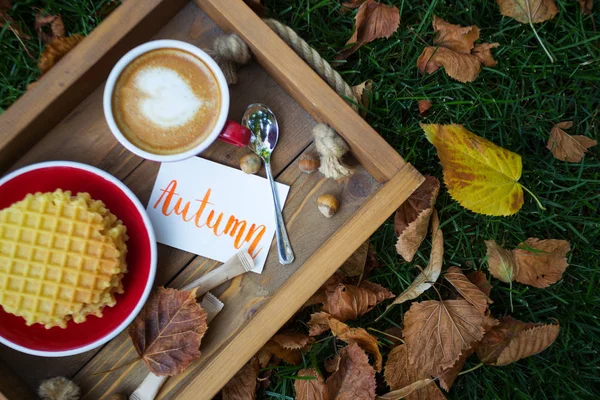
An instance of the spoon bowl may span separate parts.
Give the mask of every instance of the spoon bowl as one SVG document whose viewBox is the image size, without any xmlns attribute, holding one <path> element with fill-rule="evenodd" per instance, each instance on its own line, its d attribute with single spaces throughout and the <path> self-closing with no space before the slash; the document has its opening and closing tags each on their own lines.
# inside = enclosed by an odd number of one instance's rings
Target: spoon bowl
<svg viewBox="0 0 600 400">
<path fill-rule="evenodd" d="M 275 210 L 276 224 L 276 239 L 278 250 L 279 262 L 282 264 L 288 264 L 292 263 L 295 257 L 291 246 L 281 211 L 281 208 L 276 189 L 275 184 L 270 165 L 271 155 L 275 148 L 278 140 L 279 132 L 279 128 L 276 117 L 270 108 L 263 104 L 258 103 L 249 105 L 242 119 L 242 125 L 246 126 L 251 132 L 251 138 L 248 147 L 262 159 L 265 165 L 266 174 L 269 181 L 272 193 Z"/>
</svg>

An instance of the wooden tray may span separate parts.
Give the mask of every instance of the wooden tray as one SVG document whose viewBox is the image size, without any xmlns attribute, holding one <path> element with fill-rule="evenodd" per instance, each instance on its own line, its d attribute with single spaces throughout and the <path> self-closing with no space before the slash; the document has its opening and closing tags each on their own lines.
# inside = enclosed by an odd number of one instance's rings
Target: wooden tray
<svg viewBox="0 0 600 400">
<path fill-rule="evenodd" d="M 98 166 L 125 182 L 144 203 L 148 200 L 159 164 L 140 159 L 120 146 L 110 133 L 102 112 L 103 83 L 115 62 L 130 48 L 154 38 L 180 39 L 205 48 L 224 31 L 237 33 L 249 44 L 257 60 L 240 71 L 239 84 L 231 88 L 232 105 L 229 118 L 239 120 L 247 104 L 260 101 L 271 106 L 280 120 L 283 133 L 273 160 L 273 170 L 277 180 L 292 187 L 283 212 L 296 255 L 296 262 L 282 267 L 272 246 L 263 275 L 246 274 L 220 290 L 220 297 L 227 306 L 212 323 L 202 343 L 202 357 L 183 374 L 169 379 L 158 398 L 210 399 L 261 346 L 274 334 L 320 286 L 394 211 L 416 188 L 424 178 L 407 163 L 305 63 L 240 0 L 147 0 L 142 2 L 127 1 L 122 5 L 0 117 L 0 168 L 2 172 L 45 160 L 72 160 Z M 112 373 L 93 375 L 135 360 L 137 356 L 125 331 L 102 348 L 72 357 L 53 359 L 27 356 L 0 345 L 0 400 L 5 396 L 11 400 L 34 398 L 33 391 L 42 379 L 57 376 L 70 377 L 80 384 L 87 399 L 106 398 L 115 393 L 130 394 L 147 373 L 143 362 L 138 362 Z M 299 172 L 296 161 L 300 155 L 313 150 L 311 130 L 316 121 L 327 122 L 347 140 L 357 161 L 356 172 L 348 182 L 341 185 L 317 173 L 310 175 Z M 216 262 L 159 244 L 159 260 L 156 284 L 179 287 L 217 266 Z M 216 142 L 201 156 L 237 168 L 239 157 L 248 151 Z M 316 211 L 316 197 L 327 192 L 336 193 L 342 198 L 340 211 L 331 219 L 324 218 Z"/>
</svg>

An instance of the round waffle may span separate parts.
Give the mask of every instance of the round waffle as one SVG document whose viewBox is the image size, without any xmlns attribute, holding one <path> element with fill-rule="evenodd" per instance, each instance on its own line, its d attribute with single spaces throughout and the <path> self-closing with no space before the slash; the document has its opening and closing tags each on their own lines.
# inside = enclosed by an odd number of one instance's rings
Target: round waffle
<svg viewBox="0 0 600 400">
<path fill-rule="evenodd" d="M 64 328 L 71 318 L 78 323 L 85 321 L 88 315 L 101 316 L 103 307 L 115 305 L 114 293 L 123 293 L 121 280 L 126 270 L 126 227 L 99 201 L 95 201 L 86 193 L 80 193 L 73 197 L 69 191 L 58 190 L 52 193 L 39 193 L 27 195 L 25 199 L 0 212 L 0 304 L 7 312 L 23 317 L 28 325 L 39 323 L 48 328 L 59 326 Z"/>
</svg>

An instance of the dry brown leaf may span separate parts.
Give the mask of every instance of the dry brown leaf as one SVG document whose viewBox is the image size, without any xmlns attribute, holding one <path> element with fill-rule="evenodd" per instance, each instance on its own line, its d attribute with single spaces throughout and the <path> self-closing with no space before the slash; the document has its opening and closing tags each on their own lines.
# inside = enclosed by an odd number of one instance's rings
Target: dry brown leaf
<svg viewBox="0 0 600 400">
<path fill-rule="evenodd" d="M 477 45 L 473 44 L 479 37 L 479 28 L 475 26 L 464 27 L 457 25 L 451 24 L 438 17 L 434 16 L 432 25 L 436 34 L 435 47 L 426 47 L 417 60 L 417 66 L 420 72 L 431 74 L 443 66 L 449 76 L 461 82 L 470 82 L 476 79 L 480 72 L 482 63 L 487 66 L 493 66 L 497 64 L 492 55 L 490 50 L 500 44 L 494 43 L 482 43 Z"/>
<path fill-rule="evenodd" d="M 584 155 L 590 147 L 597 145 L 597 141 L 591 138 L 581 135 L 576 135 L 572 136 L 566 133 L 564 129 L 572 128 L 573 122 L 571 121 L 557 123 L 551 130 L 549 139 L 546 147 L 551 151 L 554 157 L 559 160 L 577 163 L 581 161 Z"/>
<path fill-rule="evenodd" d="M 400 304 L 417 297 L 432 286 L 437 280 L 441 272 L 442 266 L 444 249 L 443 240 L 443 234 L 439 226 L 439 219 L 436 211 L 434 210 L 432 217 L 431 229 L 432 233 L 432 247 L 428 266 L 419 274 L 408 288 L 393 301 L 386 309 L 386 311 L 395 304 Z"/>
<path fill-rule="evenodd" d="M 314 341 L 314 339 L 305 334 L 294 332 L 282 332 L 273 336 L 263 347 L 261 352 L 259 352 L 259 360 L 261 367 L 265 366 L 273 355 L 291 364 L 296 365 L 300 364 L 302 361 L 302 353 L 308 350 Z"/>
<path fill-rule="evenodd" d="M 356 343 L 365 351 L 373 355 L 374 359 L 374 368 L 377 372 L 381 371 L 383 364 L 383 360 L 377 342 L 377 338 L 371 335 L 363 328 L 351 328 L 344 323 L 334 318 L 330 318 L 329 323 L 331 329 L 334 336 L 343 341 L 349 344 Z"/>
<path fill-rule="evenodd" d="M 545 288 L 561 279 L 564 272 L 568 266 L 566 255 L 570 250 L 570 243 L 564 240 L 558 240 L 552 239 L 542 240 L 534 238 L 529 238 L 525 242 L 520 244 L 513 252 L 516 262 L 519 266 L 518 272 L 514 279 L 518 282 L 540 288 Z"/>
<path fill-rule="evenodd" d="M 364 328 L 353 328 L 326 313 L 322 312 L 311 315 L 311 319 L 308 323 L 310 336 L 315 336 L 331 330 L 333 335 L 339 339 L 349 344 L 354 343 L 358 344 L 365 351 L 373 355 L 375 370 L 380 371 L 382 367 L 382 357 L 377 342 L 377 338 L 371 335 Z"/>
<path fill-rule="evenodd" d="M 554 342 L 558 335 L 560 329 L 560 325 L 527 323 L 507 316 L 500 320 L 500 324 L 492 328 L 484 337 L 477 349 L 477 355 L 483 363 L 492 365 L 501 366 L 510 364 L 519 360 L 539 353 L 547 348 Z"/>
<path fill-rule="evenodd" d="M 406 261 L 411 262 L 420 245 L 427 234 L 428 228 L 440 187 L 440 183 L 438 179 L 432 176 L 426 175 L 424 181 L 397 210 L 395 214 L 394 221 L 395 232 L 398 237 L 396 248 L 397 251 Z"/>
<path fill-rule="evenodd" d="M 463 351 L 467 350 L 476 342 L 482 339 L 485 332 L 484 326 L 494 325 L 494 319 L 484 315 L 464 299 L 453 300 L 435 301 L 431 300 L 412 304 L 410 309 L 404 316 L 404 337 L 409 351 L 409 362 L 420 366 L 434 376 L 439 376 L 443 370 L 452 367 Z"/>
<path fill-rule="evenodd" d="M 61 15 L 43 15 L 43 11 L 40 11 L 35 18 L 35 29 L 39 37 L 45 45 L 47 43 L 58 37 L 63 37 L 65 34 L 65 27 Z"/>
<path fill-rule="evenodd" d="M 371 310 L 378 304 L 386 299 L 394 297 L 395 295 L 380 285 L 372 283 L 368 281 L 362 281 L 359 286 L 349 285 L 340 283 L 334 287 L 325 292 L 326 300 L 323 306 L 323 310 L 342 322 L 350 319 L 355 319 Z"/>
<path fill-rule="evenodd" d="M 360 5 L 356 15 L 355 22 L 355 29 L 354 33 L 347 43 L 348 44 L 355 43 L 350 47 L 340 52 L 339 59 L 345 59 L 356 51 L 365 44 L 379 38 L 389 38 L 398 28 L 400 20 L 399 11 L 397 7 L 379 3 L 374 0 L 367 0 Z"/>
<path fill-rule="evenodd" d="M 401 390 L 425 379 L 429 379 L 428 371 L 419 371 L 416 365 L 409 363 L 407 345 L 399 345 L 390 351 L 385 367 L 384 372 L 385 380 L 394 393 L 397 390 Z M 405 395 L 407 400 L 420 400 L 424 399 L 431 400 L 446 399 L 434 382 L 430 385 L 426 385 L 421 388 L 414 389 L 411 393 Z M 386 398 L 399 398 L 389 394 L 391 397 Z"/>
<path fill-rule="evenodd" d="M 422 380 L 415 382 L 408 386 L 397 390 L 392 391 L 380 396 L 377 396 L 376 400 L 391 400 L 408 399 L 410 395 L 432 384 L 433 384 L 434 380 L 430 378 L 427 378 Z M 435 397 L 432 399 L 446 399 L 440 391 L 441 397 Z"/>
<path fill-rule="evenodd" d="M 259 366 L 256 358 L 252 358 L 249 362 L 242 367 L 236 374 L 223 388 L 221 392 L 222 400 L 255 400 L 257 381 L 259 370 Z"/>
<path fill-rule="evenodd" d="M 140 313 L 129 327 L 129 334 L 136 350 L 151 372 L 160 376 L 173 376 L 183 371 L 196 359 L 200 357 L 199 347 L 203 336 L 207 328 L 206 313 L 196 301 L 196 290 L 186 291 L 160 287 L 149 299 Z"/>
<path fill-rule="evenodd" d="M 325 370 L 330 373 L 333 373 L 339 369 L 339 365 L 341 360 L 339 354 L 335 354 L 335 355 L 325 360 L 324 363 Z"/>
<path fill-rule="evenodd" d="M 10 0 L 0 0 L 0 11 L 4 10 L 8 10 L 12 8 L 12 5 Z"/>
<path fill-rule="evenodd" d="M 397 346 L 401 344 L 403 344 L 402 333 L 402 327 L 392 326 L 392 327 L 385 329 L 386 339 L 390 341 L 391 341 L 393 346 Z"/>
<path fill-rule="evenodd" d="M 38 64 L 40 75 L 43 75 L 51 68 L 85 37 L 79 34 L 76 34 L 68 37 L 58 37 L 46 45 L 40 57 Z"/>
<path fill-rule="evenodd" d="M 476 348 L 476 344 L 465 350 L 464 350 L 459 358 L 452 367 L 443 370 L 438 377 L 439 382 L 441 387 L 447 392 L 449 391 L 462 369 L 467 359 L 475 352 Z"/>
<path fill-rule="evenodd" d="M 540 23 L 552 19 L 559 12 L 554 1 L 555 0 L 497 0 L 501 14 L 505 16 L 510 17 L 524 24 L 535 23 Z"/>
<path fill-rule="evenodd" d="M 339 269 L 345 276 L 352 277 L 360 277 L 364 272 L 367 261 L 369 250 L 369 241 L 366 241 L 345 261 Z"/>
<path fill-rule="evenodd" d="M 592 13 L 593 9 L 593 0 L 578 0 L 581 8 L 581 13 L 585 15 L 588 15 Z"/>
<path fill-rule="evenodd" d="M 328 400 L 328 395 L 324 380 L 314 368 L 306 368 L 299 371 L 297 375 L 299 377 L 314 377 L 314 379 L 296 379 L 294 385 L 297 400 Z"/>
<path fill-rule="evenodd" d="M 307 307 L 313 305 L 324 303 L 327 299 L 326 292 L 334 289 L 338 284 L 342 283 L 344 279 L 343 274 L 336 271 L 333 275 L 328 278 L 326 282 L 322 285 L 316 293 L 312 295 L 302 307 Z"/>
<path fill-rule="evenodd" d="M 344 6 L 344 7 L 352 9 L 356 8 L 363 4 L 366 0 L 352 0 L 341 4 Z"/>
<path fill-rule="evenodd" d="M 489 297 L 491 292 L 492 286 L 488 281 L 486 275 L 481 271 L 473 271 L 467 275 L 467 278 L 481 290 L 485 295 Z"/>
<path fill-rule="evenodd" d="M 310 319 L 307 324 L 309 328 L 309 336 L 317 336 L 322 334 L 330 330 L 329 321 L 331 317 L 328 313 L 324 312 L 319 312 L 311 314 Z"/>
<path fill-rule="evenodd" d="M 499 43 L 480 43 L 475 45 L 472 51 L 472 54 L 479 59 L 482 64 L 487 67 L 493 67 L 497 65 L 497 61 L 492 56 L 491 49 L 499 46 Z"/>
<path fill-rule="evenodd" d="M 495 278 L 507 283 L 511 283 L 519 273 L 519 266 L 516 262 L 513 254 L 509 251 L 501 248 L 494 240 L 484 241 L 487 249 L 487 259 L 489 271 Z"/>
<path fill-rule="evenodd" d="M 467 278 L 458 267 L 450 267 L 444 276 L 447 281 L 451 283 L 461 296 L 468 302 L 477 308 L 482 314 L 486 312 L 488 305 L 492 303 L 492 300 Z"/>
<path fill-rule="evenodd" d="M 421 116 L 424 116 L 427 112 L 432 106 L 432 104 L 430 100 L 419 100 L 418 103 L 419 112 Z"/>
<path fill-rule="evenodd" d="M 353 343 L 342 349 L 340 353 L 340 360 L 339 369 L 327 379 L 326 384 L 328 391 L 328 397 L 332 400 L 374 400 L 376 383 L 375 380 L 375 371 L 368 361 L 368 357 L 358 345 Z"/>
<path fill-rule="evenodd" d="M 369 79 L 357 85 L 352 87 L 352 91 L 354 95 L 357 99 L 360 106 L 361 106 L 365 109 L 369 109 L 369 104 L 370 92 L 372 91 L 372 87 L 373 81 Z M 360 115 L 364 117 L 366 115 L 366 111 L 362 109 L 359 110 Z"/>
</svg>

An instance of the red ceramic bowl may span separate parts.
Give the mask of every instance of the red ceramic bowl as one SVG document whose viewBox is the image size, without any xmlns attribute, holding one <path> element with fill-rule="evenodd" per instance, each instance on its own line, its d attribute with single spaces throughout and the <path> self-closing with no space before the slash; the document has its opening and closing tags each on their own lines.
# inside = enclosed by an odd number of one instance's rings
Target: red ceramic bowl
<svg viewBox="0 0 600 400">
<path fill-rule="evenodd" d="M 128 272 L 123 279 L 124 294 L 116 295 L 117 302 L 114 307 L 105 307 L 102 318 L 89 316 L 85 322 L 80 324 L 69 322 L 66 329 L 58 327 L 47 329 L 38 323 L 27 327 L 24 319 L 7 313 L 0 306 L 0 342 L 16 350 L 38 356 L 55 357 L 74 355 L 99 347 L 120 333 L 131 323 L 143 306 L 152 288 L 156 272 L 157 250 L 153 228 L 144 208 L 136 197 L 123 183 L 104 171 L 87 165 L 73 162 L 58 161 L 36 164 L 20 169 L 0 179 L 0 209 L 3 209 L 24 198 L 28 193 L 43 192 L 51 192 L 57 189 L 69 190 L 73 193 L 87 192 L 95 199 L 103 201 L 106 205 L 126 226 L 129 238 L 127 260 Z"/>
</svg>

